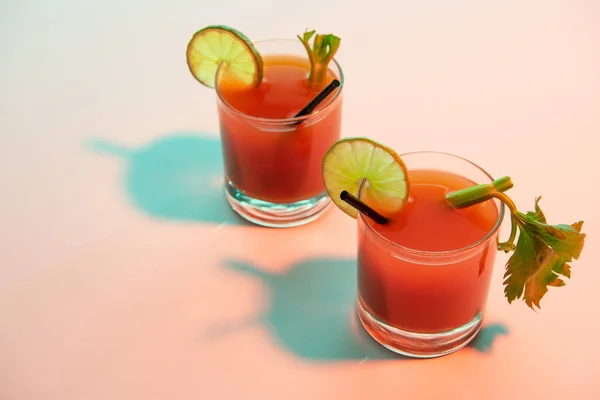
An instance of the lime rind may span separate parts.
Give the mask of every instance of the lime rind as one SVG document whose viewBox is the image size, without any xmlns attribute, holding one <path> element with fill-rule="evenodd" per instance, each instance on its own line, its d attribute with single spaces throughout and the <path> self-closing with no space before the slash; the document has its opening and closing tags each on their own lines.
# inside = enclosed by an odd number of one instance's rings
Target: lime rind
<svg viewBox="0 0 600 400">
<path fill-rule="evenodd" d="M 402 210 L 408 196 L 409 188 L 406 167 L 400 157 L 392 150 L 378 143 L 366 138 L 346 138 L 335 143 L 323 159 L 323 180 L 329 195 L 337 206 L 348 215 L 357 218 L 358 211 L 340 199 L 340 193 L 345 190 L 361 199 L 377 211 L 383 214 L 392 214 Z M 364 181 L 365 183 L 362 193 L 358 194 Z"/>
<path fill-rule="evenodd" d="M 186 55 L 188 67 L 193 76 L 204 85 L 214 89 L 216 82 L 216 76 L 219 66 L 225 62 L 227 76 L 250 86 L 257 86 L 261 83 L 263 75 L 263 63 L 262 58 L 250 40 L 240 32 L 232 28 L 222 25 L 213 25 L 204 28 L 195 33 L 188 44 Z"/>
</svg>

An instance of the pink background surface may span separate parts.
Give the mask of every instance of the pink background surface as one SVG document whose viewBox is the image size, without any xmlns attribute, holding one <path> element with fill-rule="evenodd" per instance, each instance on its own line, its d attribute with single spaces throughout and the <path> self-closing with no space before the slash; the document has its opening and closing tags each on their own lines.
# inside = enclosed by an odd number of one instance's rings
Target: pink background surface
<svg viewBox="0 0 600 400">
<path fill-rule="evenodd" d="M 22 2 L 11 0 L 0 5 L 0 192 L 0 398 L 7 400 L 186 399 L 475 398 L 598 399 L 600 371 L 599 245 L 598 189 L 600 113 L 600 4 L 594 0 L 481 2 L 477 1 L 363 2 L 306 0 L 301 2 L 245 1 L 104 1 L 91 4 L 66 0 Z M 542 206 L 551 223 L 571 223 L 583 218 L 588 243 L 566 287 L 550 290 L 537 314 L 520 302 L 509 306 L 502 294 L 503 254 L 498 255 L 485 321 L 494 337 L 446 357 L 423 361 L 390 358 L 356 329 L 350 330 L 357 223 L 335 209 L 312 225 L 288 230 L 273 230 L 237 223 L 220 196 L 222 189 L 215 94 L 194 82 L 185 65 L 185 45 L 195 30 L 214 22 L 235 26 L 255 40 L 275 37 L 292 38 L 306 27 L 338 34 L 344 40 L 338 57 L 346 75 L 343 136 L 368 136 L 394 147 L 397 151 L 442 150 L 469 158 L 497 176 L 510 175 L 516 183 L 511 195 L 521 209 L 531 209 L 535 195 L 543 194 Z M 306 292 L 313 282 L 321 282 L 325 292 Z"/>
</svg>

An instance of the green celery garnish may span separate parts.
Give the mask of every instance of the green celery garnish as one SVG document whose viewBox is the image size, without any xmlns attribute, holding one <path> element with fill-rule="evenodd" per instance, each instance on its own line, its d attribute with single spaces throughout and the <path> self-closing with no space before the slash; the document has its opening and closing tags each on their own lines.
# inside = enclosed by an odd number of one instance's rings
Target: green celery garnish
<svg viewBox="0 0 600 400">
<path fill-rule="evenodd" d="M 308 54 L 311 66 L 311 68 L 308 81 L 310 85 L 322 85 L 327 75 L 328 66 L 339 48 L 341 40 L 340 38 L 332 34 L 316 34 L 315 36 L 316 30 L 307 31 L 303 34 L 297 36 L 304 46 Z M 311 49 L 309 41 L 314 36 L 313 44 Z"/>
<path fill-rule="evenodd" d="M 455 208 L 463 208 L 493 198 L 501 199 L 511 212 L 511 232 L 508 240 L 498 244 L 498 249 L 507 252 L 514 251 L 506 265 L 506 271 L 504 275 L 504 292 L 509 303 L 522 298 L 529 307 L 535 310 L 534 305 L 540 308 L 540 301 L 548 290 L 548 286 L 560 287 L 565 285 L 564 277 L 571 278 L 571 268 L 568 263 L 578 259 L 583 248 L 586 235 L 581 232 L 583 220 L 570 225 L 549 225 L 539 205 L 541 197 L 535 198 L 535 210 L 524 213 L 518 211 L 514 202 L 502 191 L 513 186 L 509 177 L 503 177 L 490 184 L 479 185 L 449 193 L 446 197 L 447 203 Z M 519 237 L 515 244 L 518 229 Z"/>
</svg>

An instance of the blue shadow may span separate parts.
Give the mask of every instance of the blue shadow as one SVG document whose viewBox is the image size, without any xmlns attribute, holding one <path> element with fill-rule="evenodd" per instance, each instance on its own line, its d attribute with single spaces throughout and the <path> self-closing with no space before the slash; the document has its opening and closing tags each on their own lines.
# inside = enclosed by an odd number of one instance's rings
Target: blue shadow
<svg viewBox="0 0 600 400">
<path fill-rule="evenodd" d="M 124 188 L 133 205 L 146 214 L 157 218 L 173 220 L 214 223 L 248 224 L 231 210 L 225 197 L 222 153 L 219 139 L 211 135 L 194 132 L 181 132 L 162 137 L 138 149 L 132 149 L 100 139 L 95 139 L 88 142 L 89 148 L 96 152 L 119 158 L 125 165 Z"/>
<path fill-rule="evenodd" d="M 279 275 L 265 272 L 259 267 L 231 260 L 227 263 L 228 268 L 258 279 L 268 289 L 270 300 L 269 305 L 263 314 L 245 323 L 257 323 L 267 325 L 279 344 L 299 357 L 315 361 L 330 361 L 376 359 L 410 359 L 395 354 L 382 347 L 371 338 L 362 327 L 356 316 L 355 308 L 356 290 L 356 261 L 351 259 L 323 258 L 299 262 Z M 470 347 L 484 353 L 490 350 L 496 337 L 507 332 L 503 325 L 495 324 L 483 328 L 475 339 L 470 343 Z"/>
<path fill-rule="evenodd" d="M 505 325 L 498 323 L 493 324 L 484 325 L 475 338 L 469 343 L 469 347 L 473 348 L 481 353 L 487 353 L 491 350 L 493 345 L 495 341 L 499 336 L 504 336 L 509 334 L 508 330 Z"/>
</svg>

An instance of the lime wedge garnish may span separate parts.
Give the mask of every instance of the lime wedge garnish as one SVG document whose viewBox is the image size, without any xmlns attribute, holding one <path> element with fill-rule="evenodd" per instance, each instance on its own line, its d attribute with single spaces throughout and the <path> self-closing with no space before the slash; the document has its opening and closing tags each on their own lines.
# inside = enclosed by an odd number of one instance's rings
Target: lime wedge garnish
<svg viewBox="0 0 600 400">
<path fill-rule="evenodd" d="M 235 29 L 225 26 L 208 26 L 195 33 L 187 46 L 187 64 L 194 77 L 201 83 L 214 89 L 217 70 L 222 63 L 226 63 L 226 76 L 237 80 L 248 86 L 258 86 L 262 80 L 263 74 L 263 64 L 261 56 L 247 37 Z"/>
<path fill-rule="evenodd" d="M 400 211 L 407 201 L 409 190 L 409 184 L 406 167 L 403 161 L 392 149 L 366 138 L 345 138 L 335 143 L 325 155 L 322 168 L 324 183 L 329 194 L 336 206 L 349 215 L 355 218 L 357 217 L 357 210 L 340 199 L 340 193 L 345 190 L 358 197 L 361 186 L 364 181 L 364 186 L 360 195 L 361 200 L 380 213 L 390 215 Z"/>
</svg>

